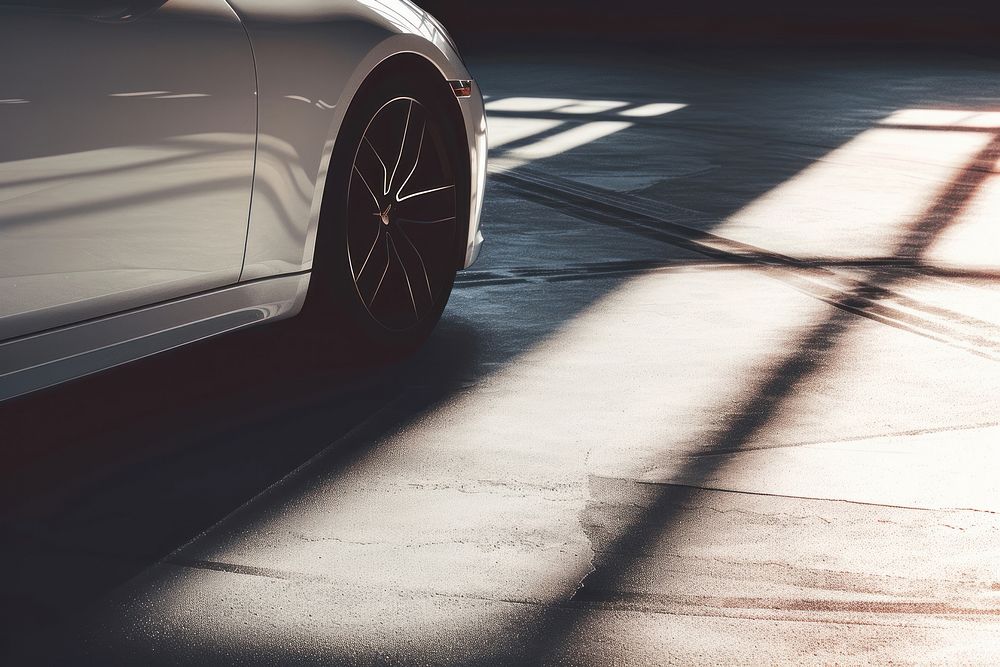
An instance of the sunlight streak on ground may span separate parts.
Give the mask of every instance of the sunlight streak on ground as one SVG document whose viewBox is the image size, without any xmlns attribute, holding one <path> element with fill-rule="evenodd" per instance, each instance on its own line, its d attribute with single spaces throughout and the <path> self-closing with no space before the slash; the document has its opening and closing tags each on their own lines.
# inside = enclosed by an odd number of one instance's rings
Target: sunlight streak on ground
<svg viewBox="0 0 1000 667">
<path fill-rule="evenodd" d="M 550 113 L 576 115 L 608 114 L 614 112 L 621 116 L 639 118 L 652 118 L 685 108 L 688 104 L 668 102 L 648 103 L 629 108 L 630 102 L 614 100 L 597 100 L 533 97 L 508 97 L 489 101 L 485 106 L 487 112 L 518 113 Z"/>
<path fill-rule="evenodd" d="M 566 106 L 581 103 L 581 100 L 576 100 L 565 98 L 521 97 L 507 97 L 488 102 L 485 106 L 487 112 L 493 111 L 512 112 L 544 112 L 553 111 Z"/>
<path fill-rule="evenodd" d="M 719 235 L 793 256 L 844 258 L 882 257 L 892 254 L 902 235 L 937 199 L 955 176 L 991 139 L 987 134 L 914 129 L 879 128 L 866 131 L 731 216 L 714 231 Z"/>
<path fill-rule="evenodd" d="M 510 118 L 498 117 L 489 119 L 489 149 L 495 149 L 510 143 L 549 131 L 563 124 L 563 121 L 527 118 Z"/>
<path fill-rule="evenodd" d="M 634 108 L 621 111 L 620 115 L 628 117 L 640 117 L 644 118 L 660 116 L 675 111 L 685 108 L 688 105 L 677 103 L 651 103 Z"/>
<path fill-rule="evenodd" d="M 506 154 L 510 157 L 531 160 L 535 160 L 552 157 L 583 146 L 631 127 L 631 123 L 612 121 L 595 121 L 581 126 L 574 127 L 554 135 L 549 136 L 529 145 L 513 149 Z"/>
<path fill-rule="evenodd" d="M 1000 112 L 977 111 L 954 109 L 903 109 L 892 114 L 882 121 L 884 124 L 895 125 L 930 126 L 961 128 L 1000 129 Z"/>
</svg>

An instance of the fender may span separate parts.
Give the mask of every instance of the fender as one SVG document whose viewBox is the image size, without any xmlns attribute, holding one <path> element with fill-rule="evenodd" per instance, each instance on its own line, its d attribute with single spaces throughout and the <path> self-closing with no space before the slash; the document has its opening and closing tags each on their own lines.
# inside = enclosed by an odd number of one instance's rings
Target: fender
<svg viewBox="0 0 1000 667">
<path fill-rule="evenodd" d="M 392 56 L 409 53 L 425 57 L 447 80 L 472 79 L 449 37 L 437 21 L 411 3 L 400 0 L 369 0 L 363 3 L 332 0 L 283 0 L 277 9 L 273 0 L 229 0 L 246 29 L 253 50 L 257 75 L 258 135 L 253 193 L 242 281 L 310 270 L 328 166 L 346 110 L 364 81 L 379 64 Z M 480 91 L 475 87 L 472 96 L 461 101 L 472 163 L 471 214 L 466 266 L 474 260 L 481 242 L 478 227 L 486 160 L 485 119 Z"/>
</svg>

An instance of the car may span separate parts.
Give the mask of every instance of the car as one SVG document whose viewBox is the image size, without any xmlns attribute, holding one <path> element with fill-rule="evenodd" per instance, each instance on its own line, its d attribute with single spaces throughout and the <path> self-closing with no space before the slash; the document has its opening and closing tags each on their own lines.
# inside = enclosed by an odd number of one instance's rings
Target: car
<svg viewBox="0 0 1000 667">
<path fill-rule="evenodd" d="M 405 0 L 0 0 L 0 134 L 0 401 L 206 338 L 307 312 L 323 314 L 308 320 L 332 340 L 347 334 L 377 353 L 404 355 L 420 346 L 440 318 L 458 271 L 475 262 L 483 241 L 479 223 L 486 169 L 487 142 L 483 98 L 449 34 L 435 18 Z"/>
</svg>

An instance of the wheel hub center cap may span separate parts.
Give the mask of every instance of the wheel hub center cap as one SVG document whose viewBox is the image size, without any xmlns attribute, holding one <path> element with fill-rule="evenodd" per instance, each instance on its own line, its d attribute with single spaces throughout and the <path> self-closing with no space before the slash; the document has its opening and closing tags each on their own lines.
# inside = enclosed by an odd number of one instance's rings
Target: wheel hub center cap
<svg viewBox="0 0 1000 667">
<path fill-rule="evenodd" d="M 389 215 L 391 208 L 391 204 L 375 215 L 379 216 L 381 221 L 383 225 L 389 225 L 390 221 Z"/>
</svg>

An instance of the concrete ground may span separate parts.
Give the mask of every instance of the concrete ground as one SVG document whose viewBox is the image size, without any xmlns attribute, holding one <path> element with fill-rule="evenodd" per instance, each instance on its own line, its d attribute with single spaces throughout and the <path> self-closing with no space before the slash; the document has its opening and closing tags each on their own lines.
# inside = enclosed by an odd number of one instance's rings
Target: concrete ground
<svg viewBox="0 0 1000 667">
<path fill-rule="evenodd" d="M 1000 652 L 1000 62 L 969 53 L 753 51 L 606 55 L 566 52 L 472 55 L 469 63 L 489 97 L 494 162 L 483 224 L 488 243 L 479 264 L 461 276 L 443 321 L 425 350 L 401 366 L 363 371 L 327 363 L 294 321 L 203 344 L 56 389 L 2 408 L 9 431 L 3 510 L 3 652 L 10 664 L 862 664 L 997 664 Z"/>
</svg>

